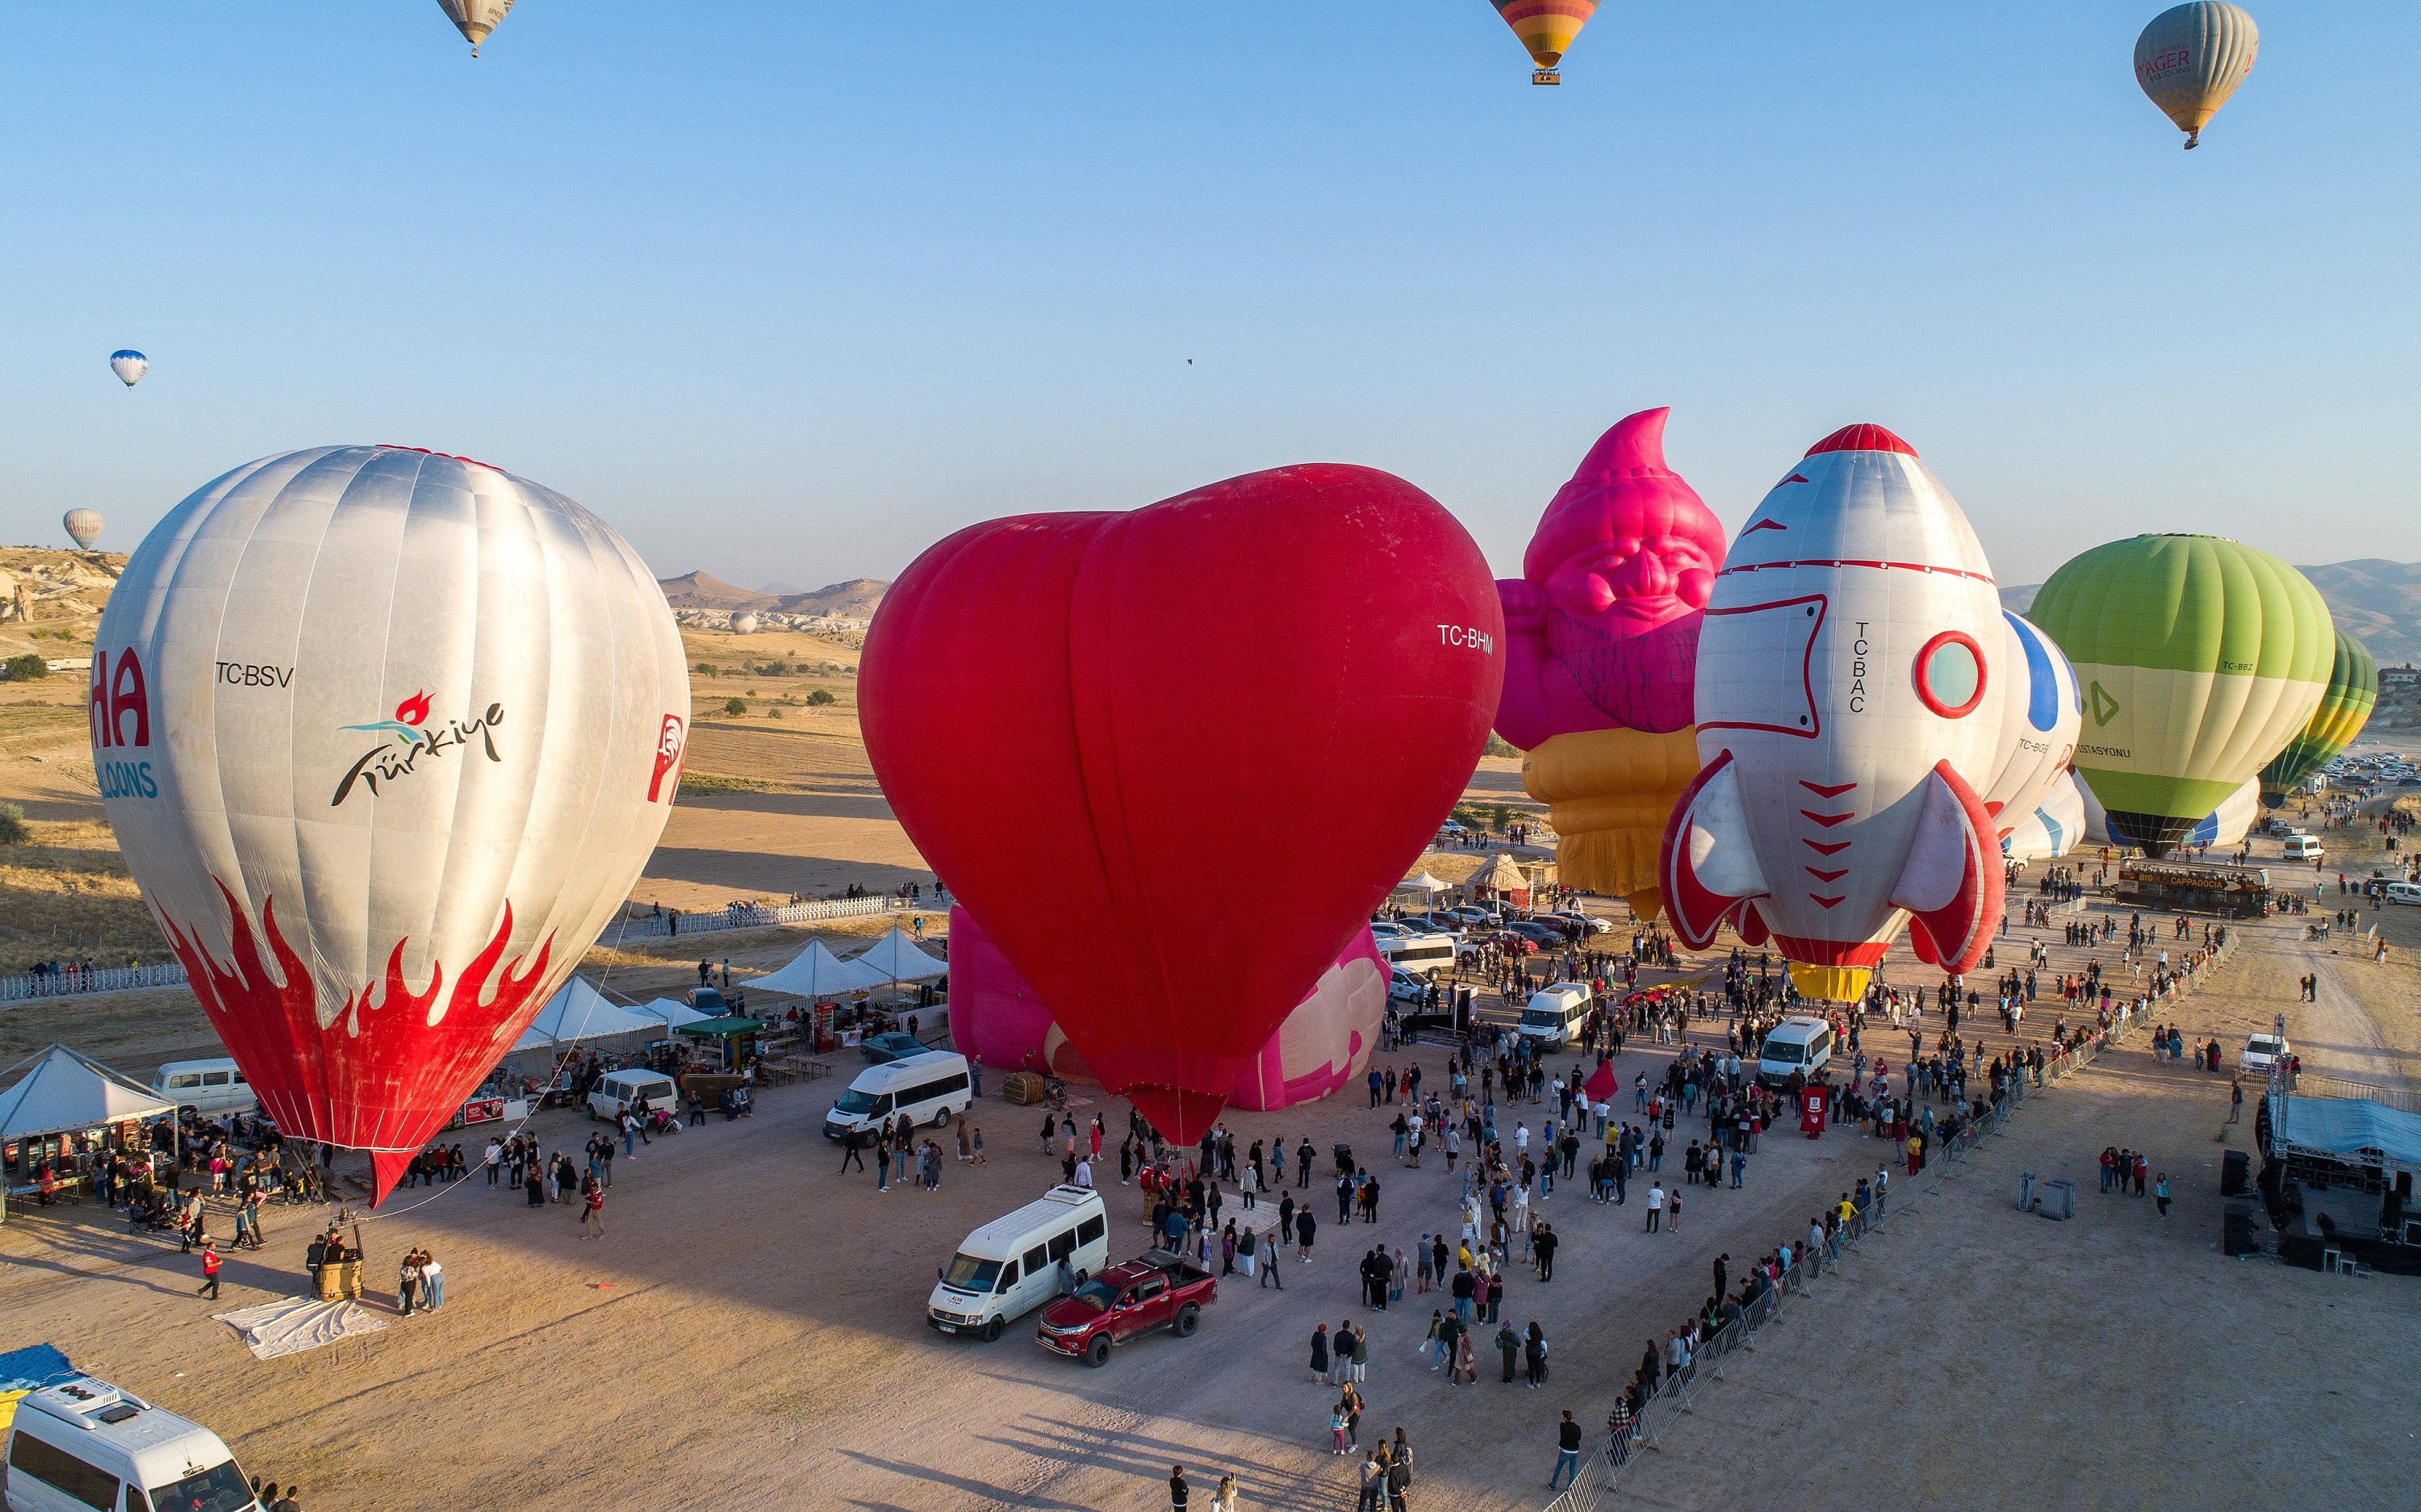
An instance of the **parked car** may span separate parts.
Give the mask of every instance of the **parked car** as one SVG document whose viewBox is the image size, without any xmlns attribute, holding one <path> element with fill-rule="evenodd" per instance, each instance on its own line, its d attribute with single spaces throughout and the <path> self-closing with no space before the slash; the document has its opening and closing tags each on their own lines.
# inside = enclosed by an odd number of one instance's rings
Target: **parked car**
<svg viewBox="0 0 2421 1512">
<path fill-rule="evenodd" d="M 1562 929 L 1533 920 L 1522 920 L 1506 927 L 1508 932 L 1528 939 L 1541 948 L 1559 948 L 1567 943 L 1567 937 Z"/>
<path fill-rule="evenodd" d="M 1588 935 L 1611 933 L 1615 927 L 1611 921 L 1601 917 L 1586 914 L 1575 910 L 1559 911 L 1549 916 L 1561 920 L 1568 921 Z"/>
<path fill-rule="evenodd" d="M 1523 957 L 1538 953 L 1539 948 L 1538 942 L 1517 932 L 1506 931 L 1493 937 L 1493 942 L 1504 954 L 1515 957 Z"/>
<path fill-rule="evenodd" d="M 1466 905 L 1449 911 L 1467 927 L 1482 927 L 1495 925 L 1498 915 L 1492 911 Z"/>
<path fill-rule="evenodd" d="M 164 1512 L 200 1508 L 212 1512 L 242 1512 L 258 1506 L 245 1475 L 224 1441 L 209 1428 L 94 1378 L 79 1376 L 21 1395 L 8 1430 L 5 1484 L 7 1506 L 13 1512 L 82 1512 L 90 1508 L 157 1508 Z"/>
<path fill-rule="evenodd" d="M 914 1036 L 905 1032 L 896 1031 L 868 1037 L 860 1042 L 859 1049 L 863 1058 L 872 1064 L 886 1064 L 912 1055 L 922 1053 L 929 1048 Z"/>
<path fill-rule="evenodd" d="M 587 1103 L 592 1118 L 617 1123 L 624 1112 L 633 1110 L 643 1099 L 650 1111 L 675 1112 L 679 1106 L 679 1089 L 672 1077 L 662 1072 L 642 1068 L 629 1068 L 606 1072 L 588 1095 Z"/>
<path fill-rule="evenodd" d="M 1210 1271 L 1177 1255 L 1156 1250 L 1138 1259 L 1119 1265 L 1081 1285 L 1072 1295 L 1046 1308 L 1038 1325 L 1037 1341 L 1044 1348 L 1098 1367 L 1107 1364 L 1113 1346 L 1164 1329 L 1180 1337 L 1190 1337 L 1198 1328 L 1201 1309 L 1217 1300 L 1217 1279 Z"/>
<path fill-rule="evenodd" d="M 1416 917 L 1418 922 L 1426 924 L 1431 928 L 1458 934 L 1468 927 L 1467 922 L 1452 910 L 1435 910 Z"/>
<path fill-rule="evenodd" d="M 1409 1005 L 1418 1005 L 1426 1002 L 1429 984 L 1400 969 L 1391 971 L 1389 996 L 1391 1002 Z"/>
<path fill-rule="evenodd" d="M 257 1106 L 258 1097 L 231 1057 L 169 1062 L 159 1068 L 152 1082 L 152 1091 L 165 1099 L 207 1115 L 240 1109 L 249 1110 Z"/>
<path fill-rule="evenodd" d="M 2271 1033 L 2257 1033 L 2250 1036 L 2241 1060 L 2241 1068 L 2243 1072 L 2267 1075 L 2274 1063 L 2291 1053 L 2290 1046 L 2285 1038 Z"/>
</svg>

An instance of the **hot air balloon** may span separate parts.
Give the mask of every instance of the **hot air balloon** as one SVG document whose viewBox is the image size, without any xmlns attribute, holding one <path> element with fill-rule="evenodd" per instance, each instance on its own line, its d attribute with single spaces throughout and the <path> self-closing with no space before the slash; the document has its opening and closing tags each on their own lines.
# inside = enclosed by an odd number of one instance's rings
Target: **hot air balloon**
<svg viewBox="0 0 2421 1512">
<path fill-rule="evenodd" d="M 2013 861 L 2058 860 L 2085 838 L 2087 796 L 2072 772 L 2063 772 L 2038 805 L 2005 833 L 2001 842 L 2002 855 Z"/>
<path fill-rule="evenodd" d="M 2304 729 L 2260 772 L 2261 801 L 2274 806 L 2351 745 L 2362 730 L 2378 700 L 2378 675 L 2375 660 L 2360 643 L 2341 630 L 2335 631 L 2335 651 L 2328 681 L 2319 706 Z"/>
<path fill-rule="evenodd" d="M 109 360 L 112 372 L 130 389 L 140 381 L 148 370 L 148 358 L 142 352 L 129 349 L 122 349 L 112 353 Z"/>
<path fill-rule="evenodd" d="M 1358 933 L 1252 1061 L 1230 1093 L 1230 1105 L 1249 1111 L 1273 1111 L 1323 1098 L 1352 1083 L 1366 1070 L 1385 1018 L 1390 968 L 1366 927 Z M 1022 980 L 964 909 L 954 907 L 950 915 L 951 1030 L 954 1043 L 989 1066 L 1009 1069 L 1034 1069 L 1070 1079 L 1096 1080 L 1039 997 Z"/>
<path fill-rule="evenodd" d="M 1991 771 L 1979 791 L 2003 835 L 2034 812 L 2066 774 L 2073 756 L 2081 721 L 2080 693 L 2073 669 L 2058 647 L 2025 619 L 2004 611 L 2007 639 L 2001 662 L 2012 674 L 2000 679 L 1994 695 L 2002 705 L 1999 745 Z"/>
<path fill-rule="evenodd" d="M 759 627 L 758 617 L 752 612 L 743 611 L 731 617 L 730 629 L 734 634 L 746 635 L 755 633 Z"/>
<path fill-rule="evenodd" d="M 103 518 L 100 512 L 89 508 L 80 507 L 67 511 L 62 520 L 63 528 L 80 549 L 90 551 L 103 527 Z"/>
<path fill-rule="evenodd" d="M 2174 843 L 2174 849 L 2231 847 L 2242 840 L 2258 816 L 2261 805 L 2257 779 L 2251 779 L 2232 791 L 2212 810 L 2189 825 Z M 2089 788 L 2080 782 L 2077 786 L 2083 800 L 2083 838 L 2094 844 L 2122 846 L 2132 844 L 2124 835 L 2113 834 L 2108 815 Z"/>
<path fill-rule="evenodd" d="M 476 58 L 479 45 L 510 10 L 514 0 L 438 0 L 440 7 L 470 43 L 473 56 Z"/>
<path fill-rule="evenodd" d="M 2085 717 L 2075 766 L 2106 811 L 2117 841 L 2161 855 L 2271 759 L 2308 723 L 2326 687 L 2336 639 L 2324 601 L 2307 579 L 2274 556 L 2221 538 L 2148 534 L 2096 547 L 2062 566 L 2044 585 L 2030 607 L 2030 618 L 2067 652 L 2085 689 Z"/>
<path fill-rule="evenodd" d="M 220 1037 L 284 1134 L 370 1151 L 380 1196 L 506 1052 L 621 905 L 659 836 L 677 789 L 690 705 L 684 654 L 671 613 L 648 567 L 612 529 L 565 496 L 482 463 L 406 447 L 352 445 L 299 450 L 236 468 L 180 502 L 139 545 L 114 592 L 95 643 L 89 719 L 101 790 L 131 871 Z"/>
<path fill-rule="evenodd" d="M 1242 1075 L 1433 837 L 1476 765 L 1501 690 L 1503 626 L 1493 585 L 1475 542 L 1435 501 L 1400 479 L 1364 468 L 1315 463 L 1232 478 L 1132 512 L 1020 516 L 970 526 L 926 551 L 887 592 L 869 631 L 860 681 L 861 720 L 875 773 L 911 839 L 1054 1014 L 1075 1052 L 1168 1137 L 1188 1143 L 1209 1127 Z"/>
<path fill-rule="evenodd" d="M 1726 554 L 1701 631 L 1695 695 L 1701 772 L 1673 813 L 1659 857 L 1665 901 L 1679 939 L 1703 949 L 1728 922 L 1754 946 L 1772 937 L 1802 995 L 1853 1003 L 1905 921 L 1918 959 L 1956 975 L 1978 962 L 1999 923 L 2006 879 L 1994 823 L 1976 789 L 1997 755 L 2003 705 L 1995 696 L 1999 679 L 2023 674 L 2006 662 L 2009 639 L 1985 553 L 1957 503 L 1906 443 L 1880 426 L 1856 425 L 1820 440 L 1767 495 Z"/>
<path fill-rule="evenodd" d="M 1495 727 L 1508 742 L 1526 751 L 1523 782 L 1529 795 L 1548 804 L 1558 839 L 1558 875 L 1565 885 L 1625 897 L 1642 918 L 1658 915 L 1656 856 L 1667 817 L 1699 767 L 1690 706 L 1700 622 L 1726 546 L 1721 524 L 1688 484 L 1665 466 L 1661 439 L 1669 410 L 1657 409 L 1627 416 L 1605 433 L 1549 505 L 1524 554 L 1523 578 L 1498 583 L 1507 626 L 1506 684 Z"/>
<path fill-rule="evenodd" d="M 2214 117 L 2253 68 L 2258 46 L 2257 29 L 2251 16 L 2239 7 L 2217 0 L 2193 0 L 2160 13 L 2140 33 L 2133 54 L 2133 67 L 2139 86 L 2155 105 L 2187 134 L 2185 149 L 2198 146 L 2199 132 Z"/>
<path fill-rule="evenodd" d="M 1558 69 L 1562 56 L 1597 8 L 1598 0 L 1492 0 L 1499 15 L 1516 34 L 1536 63 L 1533 85 L 1552 86 L 1560 84 Z"/>
</svg>

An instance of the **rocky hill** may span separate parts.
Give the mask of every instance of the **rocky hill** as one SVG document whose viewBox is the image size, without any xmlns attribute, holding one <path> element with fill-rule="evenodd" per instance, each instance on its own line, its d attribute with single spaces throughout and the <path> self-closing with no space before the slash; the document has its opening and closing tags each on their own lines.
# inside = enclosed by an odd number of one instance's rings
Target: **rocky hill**
<svg viewBox="0 0 2421 1512">
<path fill-rule="evenodd" d="M 2398 563 L 2379 559 L 2359 560 L 2299 568 L 2318 587 L 2330 607 L 2335 624 L 2359 640 L 2383 666 L 2421 661 L 2421 563 Z M 2040 586 L 2038 583 L 2004 587 L 2001 592 L 2004 606 L 2019 614 L 2026 613 Z"/>
<path fill-rule="evenodd" d="M 37 651 L 51 660 L 86 655 L 99 617 L 128 559 L 125 553 L 72 551 L 25 547 L 0 547 L 0 659 Z"/>
<path fill-rule="evenodd" d="M 740 588 L 699 570 L 659 581 L 668 601 L 677 610 L 714 611 L 727 614 L 741 611 L 808 617 L 867 618 L 873 614 L 888 585 L 888 581 L 861 578 L 831 585 L 810 591 L 780 595 Z"/>
</svg>

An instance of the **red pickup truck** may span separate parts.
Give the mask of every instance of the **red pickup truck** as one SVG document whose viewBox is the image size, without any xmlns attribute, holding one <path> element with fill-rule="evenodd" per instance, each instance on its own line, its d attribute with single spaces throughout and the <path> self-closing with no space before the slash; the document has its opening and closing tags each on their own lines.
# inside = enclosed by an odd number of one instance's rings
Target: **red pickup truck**
<svg viewBox="0 0 2421 1512">
<path fill-rule="evenodd" d="M 1183 1338 L 1196 1332 L 1201 1308 L 1216 1300 L 1217 1279 L 1208 1270 L 1178 1255 L 1156 1250 L 1138 1259 L 1109 1269 L 1081 1285 L 1073 1294 L 1047 1307 L 1038 1325 L 1038 1342 L 1047 1348 L 1098 1367 L 1106 1364 L 1113 1345 L 1164 1327 Z"/>
</svg>

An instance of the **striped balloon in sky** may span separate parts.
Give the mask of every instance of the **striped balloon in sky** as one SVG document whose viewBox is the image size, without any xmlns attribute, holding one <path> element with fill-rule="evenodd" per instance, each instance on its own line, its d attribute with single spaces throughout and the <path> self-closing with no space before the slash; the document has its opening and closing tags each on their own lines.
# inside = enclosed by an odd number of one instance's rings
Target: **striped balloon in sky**
<svg viewBox="0 0 2421 1512">
<path fill-rule="evenodd" d="M 2148 534 L 2093 548 L 2064 565 L 2042 585 L 2028 616 L 2068 653 L 2084 691 L 2084 719 L 2075 767 L 2108 813 L 2114 838 L 2158 854 L 2175 845 L 2279 752 L 2307 724 L 2325 692 L 2336 636 L 2319 592 L 2299 571 L 2273 555 L 2217 537 Z"/>
<path fill-rule="evenodd" d="M 2274 805 L 2348 747 L 2363 729 L 2379 697 L 2377 662 L 2360 643 L 2341 630 L 2335 632 L 2335 657 L 2319 706 L 2304 728 L 2261 771 L 2260 785 L 2263 801 Z"/>
<path fill-rule="evenodd" d="M 1540 72 L 1533 82 L 1551 83 L 1563 55 L 1597 8 L 1598 0 L 1492 0 L 1497 11 L 1527 49 Z"/>
<path fill-rule="evenodd" d="M 2156 15 L 2140 35 L 2133 53 L 2134 73 L 2143 91 L 2187 135 L 2186 149 L 2197 147 L 2199 133 L 2249 73 L 2258 50 L 2258 31 L 2252 18 L 2241 8 L 2217 0 L 2194 0 Z"/>
</svg>

